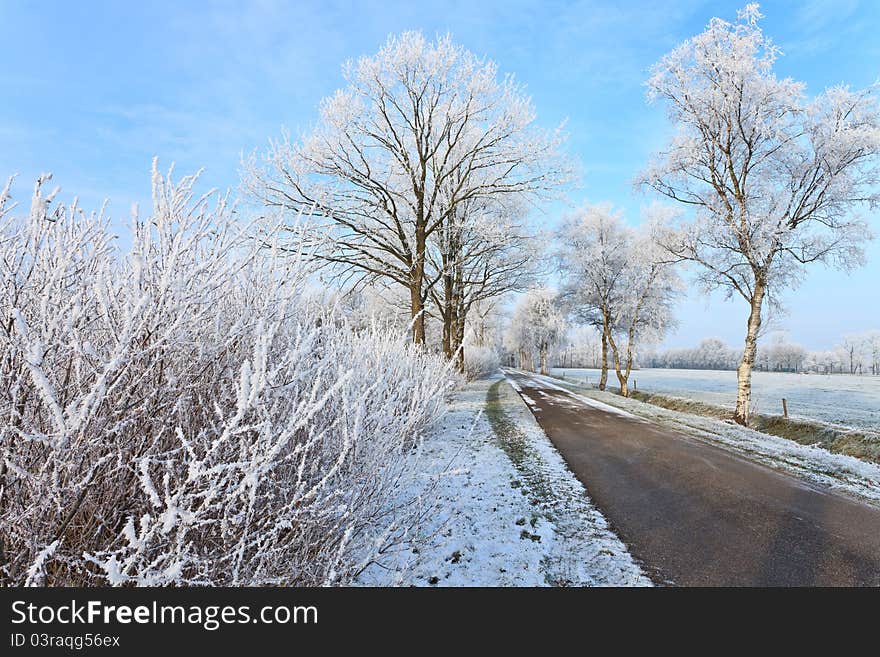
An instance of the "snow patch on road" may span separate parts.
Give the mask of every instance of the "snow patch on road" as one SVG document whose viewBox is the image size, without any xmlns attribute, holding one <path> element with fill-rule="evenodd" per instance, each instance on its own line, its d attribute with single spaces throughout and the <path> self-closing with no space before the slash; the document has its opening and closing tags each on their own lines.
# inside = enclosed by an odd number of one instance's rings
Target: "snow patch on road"
<svg viewBox="0 0 880 657">
<path fill-rule="evenodd" d="M 587 397 L 578 394 L 569 389 L 559 386 L 547 377 L 530 373 L 517 371 L 517 373 L 524 378 L 535 387 L 538 394 L 547 397 L 549 397 L 538 388 L 544 387 L 565 393 L 568 396 L 582 403 L 597 409 L 620 416 L 638 420 L 642 419 L 637 416 L 618 407 Z M 527 404 L 533 405 L 528 399 L 524 398 Z M 521 388 L 516 388 L 518 392 L 521 392 Z"/>
</svg>

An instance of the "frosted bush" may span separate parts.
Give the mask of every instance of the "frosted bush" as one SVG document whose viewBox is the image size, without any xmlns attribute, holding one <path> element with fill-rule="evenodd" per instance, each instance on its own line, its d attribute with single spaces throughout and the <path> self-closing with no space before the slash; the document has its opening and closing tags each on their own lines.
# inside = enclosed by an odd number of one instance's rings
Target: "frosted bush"
<svg viewBox="0 0 880 657">
<path fill-rule="evenodd" d="M 464 351 L 465 355 L 465 371 L 466 377 L 470 380 L 475 380 L 490 375 L 499 369 L 501 364 L 499 355 L 497 350 L 491 347 L 479 346 L 467 346 Z"/>
<path fill-rule="evenodd" d="M 440 359 L 411 347 L 404 334 L 364 327 L 351 331 L 344 313 L 311 300 L 304 294 L 308 273 L 298 259 L 274 246 L 272 225 L 243 222 L 224 196 L 195 194 L 196 176 L 174 183 L 153 167 L 153 209 L 149 219 L 132 218 L 131 248 L 123 254 L 102 212 L 86 216 L 75 204 L 52 209 L 53 193 L 44 193 L 47 176 L 37 182 L 29 214 L 17 216 L 7 187 L 0 197 L 0 581 L 4 585 L 313 585 L 345 583 L 411 530 L 418 517 L 418 500 L 401 494 L 402 479 L 422 431 L 438 416 L 452 376 Z"/>
</svg>

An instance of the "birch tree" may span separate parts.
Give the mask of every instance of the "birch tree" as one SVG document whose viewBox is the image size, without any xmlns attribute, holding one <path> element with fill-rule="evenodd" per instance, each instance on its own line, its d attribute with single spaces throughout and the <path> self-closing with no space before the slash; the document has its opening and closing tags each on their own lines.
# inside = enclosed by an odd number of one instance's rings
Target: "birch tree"
<svg viewBox="0 0 880 657">
<path fill-rule="evenodd" d="M 693 209 L 693 219 L 667 246 L 673 255 L 701 265 L 700 281 L 707 290 L 720 288 L 743 299 L 749 308 L 744 349 L 739 367 L 735 419 L 742 424 L 748 423 L 752 373 L 763 310 L 785 289 L 800 282 L 808 264 L 819 262 L 849 270 L 863 263 L 862 244 L 870 237 L 866 225 L 854 212 L 861 206 L 876 207 L 878 200 L 880 129 L 875 88 L 855 92 L 844 86 L 831 88 L 808 101 L 803 83 L 774 76 L 773 65 L 780 51 L 760 29 L 758 4 L 749 4 L 740 12 L 736 24 L 713 17 L 705 31 L 681 44 L 657 62 L 647 83 L 649 100 L 662 101 L 677 132 L 664 152 L 659 153 L 641 177 L 642 184 Z"/>
<path fill-rule="evenodd" d="M 608 204 L 583 207 L 565 219 L 558 233 L 559 250 L 557 257 L 563 280 L 563 296 L 574 313 L 581 320 L 598 327 L 601 332 L 600 370 L 599 389 L 604 390 L 607 384 L 608 366 L 609 332 L 613 322 L 613 316 L 620 303 L 621 283 L 627 266 L 629 236 L 622 220 L 622 215 Z"/>
<path fill-rule="evenodd" d="M 672 311 L 681 283 L 665 250 L 660 247 L 658 236 L 666 232 L 663 222 L 668 217 L 668 209 L 654 205 L 646 211 L 640 231 L 624 226 L 621 212 L 615 212 L 608 204 L 585 208 L 567 219 L 560 230 L 560 249 L 558 256 L 568 298 L 576 312 L 582 317 L 593 317 L 601 328 L 602 338 L 600 389 L 605 389 L 607 381 L 609 347 L 622 396 L 629 396 L 628 381 L 638 347 L 660 338 L 674 323 Z"/>
<path fill-rule="evenodd" d="M 522 86 L 509 76 L 499 78 L 497 65 L 479 58 L 445 36 L 430 42 L 419 32 L 407 32 L 389 39 L 376 55 L 348 62 L 343 68 L 347 86 L 321 102 L 319 120 L 314 130 L 295 143 L 287 134 L 272 144 L 262 163 L 253 156 L 246 167 L 245 185 L 264 203 L 310 216 L 303 253 L 331 267 L 342 280 L 380 278 L 407 288 L 410 298 L 413 339 L 417 344 L 425 341 L 424 305 L 430 293 L 446 271 L 427 272 L 428 251 L 433 236 L 470 201 L 508 197 L 537 198 L 549 192 L 568 179 L 568 170 L 559 154 L 562 133 L 542 131 L 535 126 L 535 111 Z"/>
</svg>

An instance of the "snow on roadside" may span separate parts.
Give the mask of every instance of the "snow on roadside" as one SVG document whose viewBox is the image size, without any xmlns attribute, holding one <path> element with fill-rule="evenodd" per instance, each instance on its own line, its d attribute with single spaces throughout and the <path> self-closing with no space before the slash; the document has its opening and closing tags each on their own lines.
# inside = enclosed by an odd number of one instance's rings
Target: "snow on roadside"
<svg viewBox="0 0 880 657">
<path fill-rule="evenodd" d="M 420 457 L 421 468 L 412 481 L 413 486 L 431 485 L 429 495 L 435 501 L 419 536 L 364 572 L 358 582 L 363 585 L 478 586 L 612 585 L 616 586 L 651 585 L 649 581 L 587 497 L 584 490 L 517 395 L 499 374 L 490 379 L 472 382 L 456 394 L 444 419 L 424 440 Z M 494 386 L 493 423 L 501 419 L 514 435 L 498 437 L 485 413 L 488 392 Z M 501 440 L 515 440 L 518 448 L 515 461 L 509 457 L 509 446 Z"/>
<path fill-rule="evenodd" d="M 880 502 L 880 465 L 864 461 L 854 457 L 830 452 L 818 446 L 803 445 L 792 440 L 763 433 L 733 423 L 664 408 L 611 393 L 538 375 L 529 374 L 529 378 L 536 384 L 567 392 L 574 398 L 590 403 L 608 405 L 646 420 L 660 424 L 689 435 L 735 451 L 763 464 L 798 475 L 808 480 L 875 503 Z"/>
</svg>

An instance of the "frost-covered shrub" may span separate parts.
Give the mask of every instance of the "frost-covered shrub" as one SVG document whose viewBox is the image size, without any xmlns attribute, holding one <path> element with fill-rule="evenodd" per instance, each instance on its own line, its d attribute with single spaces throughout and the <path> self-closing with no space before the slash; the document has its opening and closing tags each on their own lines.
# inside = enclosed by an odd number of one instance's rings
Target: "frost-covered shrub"
<svg viewBox="0 0 880 657">
<path fill-rule="evenodd" d="M 399 484 L 421 432 L 438 414 L 451 377 L 442 360 L 411 347 L 405 335 L 386 330 L 349 330 L 344 314 L 311 300 L 303 293 L 307 272 L 298 260 L 274 247 L 272 226 L 243 223 L 224 197 L 194 195 L 194 176 L 173 183 L 154 168 L 152 217 L 132 220 L 131 250 L 123 254 L 102 213 L 87 216 L 75 206 L 50 209 L 54 194 L 44 195 L 44 178 L 37 183 L 29 215 L 16 217 L 6 188 L 0 199 L 0 582 L 4 585 L 184 585 L 343 584 L 410 528 L 414 513 Z"/>
<path fill-rule="evenodd" d="M 501 364 L 499 355 L 497 350 L 491 347 L 477 346 L 467 346 L 464 351 L 465 357 L 465 374 L 468 380 L 478 379 L 489 375 L 498 370 Z"/>
</svg>

